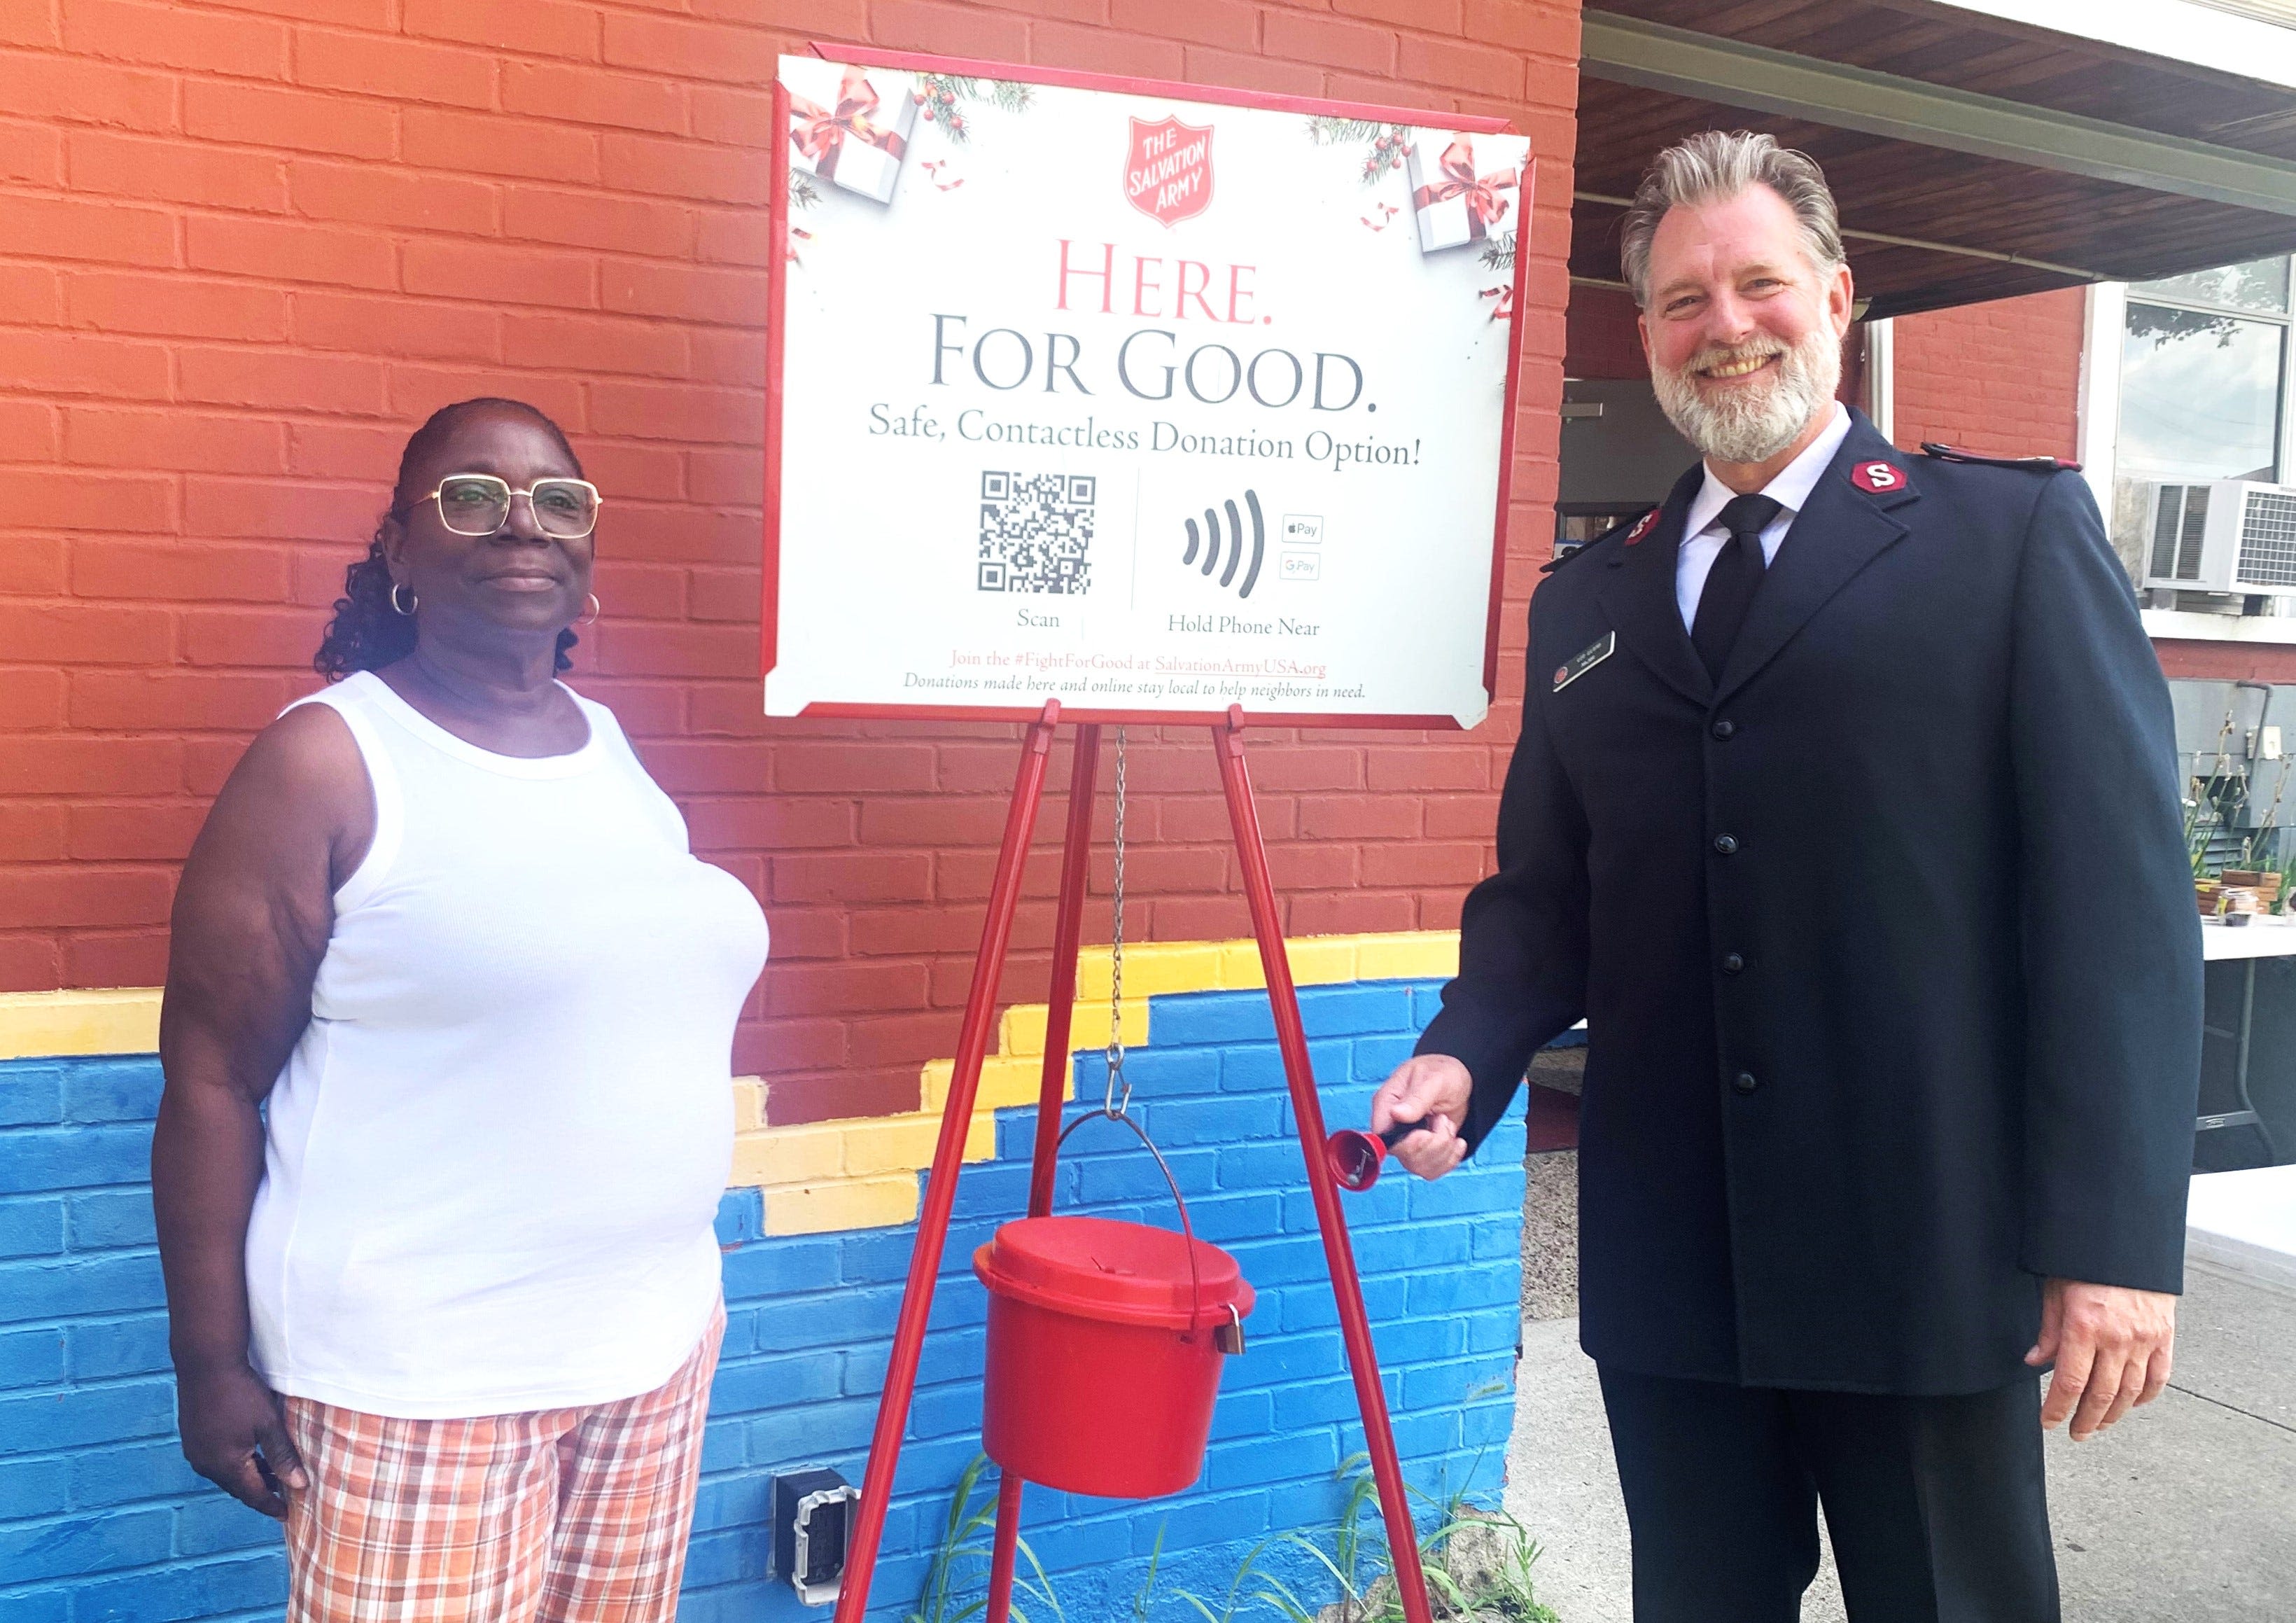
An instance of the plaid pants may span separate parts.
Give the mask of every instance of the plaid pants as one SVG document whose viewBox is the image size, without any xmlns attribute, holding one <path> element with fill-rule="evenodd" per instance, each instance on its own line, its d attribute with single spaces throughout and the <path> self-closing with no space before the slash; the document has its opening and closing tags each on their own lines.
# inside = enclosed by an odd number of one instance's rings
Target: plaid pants
<svg viewBox="0 0 2296 1623">
<path fill-rule="evenodd" d="M 711 1380 L 726 1322 L 721 1307 L 693 1356 L 662 1388 L 607 1404 L 470 1419 L 414 1420 L 381 1417 L 299 1397 L 286 1399 L 287 1421 L 312 1487 L 288 1498 L 289 1623 L 672 1623 L 686 1553 Z"/>
</svg>

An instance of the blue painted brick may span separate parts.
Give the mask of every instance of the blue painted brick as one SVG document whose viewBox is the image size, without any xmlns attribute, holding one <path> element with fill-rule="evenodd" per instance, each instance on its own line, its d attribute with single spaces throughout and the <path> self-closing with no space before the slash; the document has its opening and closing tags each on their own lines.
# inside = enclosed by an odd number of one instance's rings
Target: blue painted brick
<svg viewBox="0 0 2296 1623">
<path fill-rule="evenodd" d="M 752 1464 L 785 1465 L 867 1447 L 877 1409 L 873 1403 L 848 1400 L 812 1405 L 792 1410 L 767 1412 L 746 1421 L 746 1453 Z"/>
<path fill-rule="evenodd" d="M 1336 1467 L 1340 1457 L 1336 1438 L 1328 1428 L 1306 1432 L 1222 1446 L 1210 1450 L 1203 1481 L 1214 1489 L 1267 1484 L 1298 1478 L 1327 1474 Z"/>
<path fill-rule="evenodd" d="M 0 1389 L 26 1388 L 60 1383 L 65 1377 L 65 1334 L 60 1327 L 44 1326 L 0 1335 Z"/>
<path fill-rule="evenodd" d="M 1382 1366 L 1399 1367 L 1456 1359 L 1464 1353 L 1467 1337 L 1464 1320 L 1453 1316 L 1382 1322 L 1374 1326 L 1374 1346 Z"/>
<path fill-rule="evenodd" d="M 47 1578 L 73 1577 L 155 1563 L 169 1555 L 173 1512 L 161 1508 L 111 1512 L 0 1528 L 0 1571 L 19 1583 Z"/>
<path fill-rule="evenodd" d="M 1506 1400 L 1472 1405 L 1460 1414 L 1462 1442 L 1504 1448 L 1510 1439 L 1513 1414 L 1513 1405 Z"/>
<path fill-rule="evenodd" d="M 980 1387 L 966 1381 L 917 1394 L 911 1405 L 908 1435 L 919 1438 L 940 1438 L 957 1434 L 978 1435 L 982 1426 L 982 1392 Z"/>
<path fill-rule="evenodd" d="M 1188 1210 L 1198 1239 L 1224 1246 L 1248 1240 L 1281 1235 L 1281 1199 L 1271 1193 L 1250 1193 L 1191 1200 Z"/>
<path fill-rule="evenodd" d="M 1164 995 L 1152 1000 L 1151 1029 L 1158 1045 L 1188 1046 L 1273 1040 L 1273 1017 L 1266 993 L 1253 991 Z"/>
<path fill-rule="evenodd" d="M 1472 1353 L 1488 1353 L 1504 1350 L 1519 1357 L 1521 1347 L 1521 1323 L 1512 1317 L 1483 1313 L 1467 1318 L 1468 1350 Z"/>
<path fill-rule="evenodd" d="M 172 1429 L 174 1413 L 172 1381 L 149 1380 L 60 1393 L 0 1397 L 0 1454 L 46 1453 L 95 1444 L 160 1435 Z"/>
<path fill-rule="evenodd" d="M 1142 1152 L 1137 1155 L 1086 1160 L 1080 1166 L 1079 1195 L 1087 1205 L 1108 1201 L 1170 1199 L 1169 1190 L 1153 1158 Z M 1218 1169 L 1228 1151 L 1193 1149 L 1165 1154 L 1164 1161 L 1183 1195 L 1190 1195 L 1218 1188 Z"/>
<path fill-rule="evenodd" d="M 1275 1429 L 1283 1433 L 1360 1418 L 1360 1413 L 1353 1380 L 1345 1377 L 1295 1383 L 1275 1389 Z M 1382 1368 L 1382 1387 L 1390 1411 L 1397 1406 L 1401 1392 L 1400 1372 Z"/>
<path fill-rule="evenodd" d="M 38 1259 L 0 1264 L 0 1322 L 52 1320 L 91 1313 L 122 1312 L 165 1306 L 157 1253 L 107 1253 L 54 1261 Z"/>
<path fill-rule="evenodd" d="M 1144 1515 L 1134 1520 L 1134 1553 L 1144 1555 L 1156 1546 L 1157 1535 L 1162 1534 L 1162 1550 L 1175 1552 L 1258 1536 L 1268 1528 L 1269 1495 L 1265 1489 L 1257 1489 L 1194 1497 L 1153 1518 Z"/>
<path fill-rule="evenodd" d="M 1133 1536 L 1129 1516 L 1117 1516 L 1089 1520 L 1071 1520 L 1031 1529 L 1028 1535 L 1032 1551 L 1049 1571 L 1059 1572 L 1070 1568 L 1093 1567 L 1130 1556 Z M 1054 1587 L 1057 1595 L 1061 1585 L 1056 1578 Z"/>
<path fill-rule="evenodd" d="M 63 1118 L 63 1072 L 60 1067 L 0 1064 L 0 1128 L 60 1124 Z M 0 1149 L 0 1158 L 7 1152 Z"/>
<path fill-rule="evenodd" d="M 771 1353 L 844 1346 L 891 1334 L 898 1319 L 902 1294 L 899 1287 L 877 1287 L 863 1289 L 847 1289 L 830 1295 L 780 1303 L 779 1311 L 761 1315 L 755 1327 L 758 1351 Z"/>
<path fill-rule="evenodd" d="M 715 1222 L 717 1238 L 721 1246 L 730 1246 L 763 1240 L 762 1190 L 752 1187 L 729 1189 L 722 1195 Z"/>
<path fill-rule="evenodd" d="M 764 1522 L 769 1512 L 770 1476 L 761 1471 L 707 1478 L 697 1487 L 693 1528 L 699 1532 Z"/>
<path fill-rule="evenodd" d="M 1169 1002 L 1159 998 L 1151 1021 L 1157 1040 L 1154 1047 L 1128 1049 L 1124 1059 L 1124 1075 L 1142 1100 L 1159 1103 L 1192 1095 L 1217 1093 L 1220 1086 L 1221 1052 L 1216 1048 L 1187 1046 L 1168 1040 L 1162 1028 Z M 1099 1102 L 1105 1093 L 1108 1065 L 1103 1052 L 1079 1053 L 1076 1062 L 1077 1099 L 1081 1101 Z"/>
<path fill-rule="evenodd" d="M 1326 1263 L 1321 1246 L 1310 1236 L 1292 1235 L 1271 1240 L 1238 1243 L 1228 1248 L 1236 1257 L 1245 1278 L 1256 1287 L 1284 1285 L 1327 1277 Z"/>
<path fill-rule="evenodd" d="M 805 1611 L 798 1607 L 794 1594 L 784 1583 L 761 1578 L 699 1588 L 690 1581 L 681 1594 L 677 1612 L 678 1623 L 794 1623 L 797 1617 L 818 1618 L 818 1611 Z"/>
<path fill-rule="evenodd" d="M 64 1588 L 52 1587 L 0 1594 L 0 1623 L 66 1623 L 70 1606 L 70 1592 Z"/>
<path fill-rule="evenodd" d="M 164 1313 L 131 1318 L 74 1323 L 69 1330 L 69 1358 L 73 1380 L 82 1382 L 119 1376 L 166 1372 L 172 1368 L 168 1348 L 168 1320 Z"/>
<path fill-rule="evenodd" d="M 1225 1148 L 1217 1153 L 1217 1180 L 1221 1189 L 1236 1192 L 1287 1188 L 1301 1180 L 1300 1153 L 1296 1144 L 1270 1142 Z"/>
<path fill-rule="evenodd" d="M 1409 987 L 1394 983 L 1352 983 L 1299 988 L 1298 996 L 1302 1023 L 1309 1037 L 1398 1031 L 1407 1026 L 1412 1010 Z"/>
<path fill-rule="evenodd" d="M 850 1349 L 844 1354 L 840 1369 L 840 1390 L 847 1396 L 874 1396 L 882 1391 L 888 1371 L 890 1348 L 888 1343 Z M 928 1345 L 927 1353 L 938 1354 L 944 1351 L 943 1346 L 936 1343 Z M 939 1378 L 947 1378 L 945 1372 Z"/>
<path fill-rule="evenodd" d="M 1288 1332 L 1336 1326 L 1339 1322 L 1336 1297 L 1328 1281 L 1291 1287 L 1283 1291 L 1283 1330 Z M 1361 1281 L 1362 1298 L 1369 1321 L 1376 1325 L 1401 1316 L 1405 1310 L 1408 1283 L 1406 1278 L 1371 1278 Z"/>
<path fill-rule="evenodd" d="M 705 1425 L 701 1465 L 703 1471 L 729 1470 L 747 1463 L 745 1442 L 747 1418 L 711 1420 Z"/>
<path fill-rule="evenodd" d="M 0 1155 L 0 1194 L 111 1186 L 139 1182 L 148 1178 L 151 1128 L 142 1125 L 29 1128 L 7 1133 L 5 1155 Z"/>
<path fill-rule="evenodd" d="M 955 1215 L 999 1222 L 1025 1215 L 1032 1173 L 1028 1162 L 1033 1142 L 1032 1129 L 1008 1117 L 999 1125 L 1000 1151 L 1005 1164 L 965 1167 L 960 1178 L 953 1208 Z M 1073 1204 L 1076 1198 L 1077 1171 L 1074 1159 L 1065 1155 L 1055 1173 L 1054 1203 L 1056 1211 Z"/>
<path fill-rule="evenodd" d="M 1407 1188 L 1409 1212 L 1414 1220 L 1490 1215 L 1514 1218 L 1518 1227 L 1526 1192 L 1519 1166 L 1496 1170 L 1480 1158 L 1434 1181 L 1415 1178 L 1398 1179 L 1399 1185 Z"/>
<path fill-rule="evenodd" d="M 78 1510 L 197 1493 L 216 1492 L 192 1471 L 175 1436 L 170 1414 L 160 1438 L 121 1446 L 92 1448 L 71 1455 L 70 1504 Z"/>
<path fill-rule="evenodd" d="M 1274 1429 L 1275 1406 L 1269 1391 L 1241 1390 L 1222 1395 L 1217 1405 L 1210 1436 L 1216 1441 L 1263 1435 Z"/>
<path fill-rule="evenodd" d="M 1361 1083 L 1378 1083 L 1383 1082 L 1393 1070 L 1413 1056 L 1416 1034 L 1407 1031 L 1395 1035 L 1364 1035 L 1355 1042 L 1352 1057 L 1352 1079 Z"/>
<path fill-rule="evenodd" d="M 915 1232 L 913 1227 L 889 1230 L 859 1232 L 844 1236 L 840 1246 L 840 1277 L 845 1284 L 899 1283 L 905 1281 L 913 1255 Z"/>
<path fill-rule="evenodd" d="M 1354 1236 L 1354 1247 L 1358 1264 L 1364 1271 L 1378 1273 L 1443 1269 L 1467 1263 L 1471 1241 L 1470 1225 L 1464 1222 L 1427 1222 L 1402 1227 L 1374 1229 Z"/>
<path fill-rule="evenodd" d="M 1405 1406 L 1415 1410 L 1444 1405 L 1457 1406 L 1510 1394 L 1513 1390 L 1513 1362 L 1511 1354 L 1504 1357 L 1463 1358 L 1407 1369 L 1405 1380 Z M 1454 1319 L 1444 1322 L 1460 1331 L 1457 1340 L 1464 1342 L 1464 1324 Z"/>
<path fill-rule="evenodd" d="M 74 1623 L 175 1623 L 180 1619 L 201 1619 L 276 1604 L 284 1595 L 286 1585 L 283 1553 L 266 1552 L 126 1575 L 108 1581 L 82 1586 L 74 1593 Z"/>
<path fill-rule="evenodd" d="M 230 1551 L 271 1547 L 282 1539 L 282 1525 L 220 1492 L 201 1495 L 176 1511 L 176 1553 L 184 1556 L 211 1555 Z"/>
<path fill-rule="evenodd" d="M 1212 1098 L 1155 1104 L 1150 1135 L 1168 1154 L 1176 1147 L 1208 1144 L 1220 1145 L 1278 1135 L 1284 1132 L 1283 1102 L 1273 1097 Z"/>
<path fill-rule="evenodd" d="M 1408 1308 L 1414 1315 L 1437 1315 L 1517 1303 L 1520 1296 L 1520 1273 L 1494 1266 L 1446 1268 L 1414 1275 L 1409 1282 Z"/>
<path fill-rule="evenodd" d="M 155 1056 L 85 1062 L 70 1067 L 64 1081 L 65 1119 L 78 1123 L 135 1122 L 150 1123 L 156 1116 L 162 1083 L 160 1067 Z"/>
<path fill-rule="evenodd" d="M 1271 1532 L 1297 1531 L 1313 1536 L 1324 1534 L 1337 1524 L 1343 1499 L 1343 1487 L 1328 1472 L 1319 1478 L 1280 1485 L 1269 1490 L 1268 1526 Z M 1361 1520 L 1367 1530 L 1379 1521 L 1375 1506 Z M 1328 1551 L 1330 1541 L 1327 1536 L 1318 1539 Z M 1369 1578 L 1367 1562 L 1358 1578 Z"/>
<path fill-rule="evenodd" d="M 0 1259 L 14 1256 L 61 1256 L 64 1248 L 64 1199 L 52 1196 L 22 1196 L 15 1200 L 0 1200 Z M 7 1155 L 7 1139 L 0 1135 L 0 1155 Z"/>
<path fill-rule="evenodd" d="M 1288 1090 L 1279 1047 L 1271 1042 L 1231 1046 L 1216 1050 L 1220 1054 L 1220 1086 L 1223 1092 L 1282 1095 Z"/>
<path fill-rule="evenodd" d="M 0 1521 L 58 1514 L 68 1507 L 69 1497 L 70 1462 L 62 1456 L 0 1462 Z"/>
<path fill-rule="evenodd" d="M 751 1357 L 721 1363 L 718 1368 L 710 1399 L 710 1413 L 716 1418 L 809 1404 L 839 1396 L 839 1362 L 836 1356 L 817 1352 L 777 1357 Z"/>
<path fill-rule="evenodd" d="M 1477 1224 L 1473 1232 L 1471 1248 L 1473 1256 L 1478 1263 L 1511 1260 L 1519 1265 L 1521 1248 L 1521 1218 L 1510 1215 Z"/>
<path fill-rule="evenodd" d="M 1345 1370 L 1343 1344 L 1335 1331 L 1252 1339 L 1249 1354 L 1231 1363 L 1224 1379 L 1238 1389 L 1277 1386 L 1332 1375 Z"/>
<path fill-rule="evenodd" d="M 85 1192 L 70 1196 L 66 1201 L 68 1245 L 74 1253 L 134 1248 L 152 1248 L 157 1241 L 152 1198 L 147 1185 L 130 1188 Z"/>
<path fill-rule="evenodd" d="M 701 1586 L 752 1578 L 767 1570 L 770 1556 L 770 1531 L 761 1525 L 709 1532 L 693 1536 L 689 1544 L 686 1571 L 687 1581 Z"/>
<path fill-rule="evenodd" d="M 782 1298 L 832 1288 L 839 1282 L 837 1242 L 832 1237 L 799 1240 L 774 1240 L 742 1245 L 726 1253 L 723 1261 L 724 1289 L 728 1301 L 746 1301 L 768 1298 Z"/>
<path fill-rule="evenodd" d="M 922 1493 L 940 1497 L 945 1504 L 949 1487 L 980 1452 L 978 1438 L 959 1437 L 948 1438 L 908 1441 L 902 1449 L 895 1481 L 896 1495 Z M 860 1480 L 858 1468 L 846 1473 L 850 1480 Z"/>
<path fill-rule="evenodd" d="M 931 1380 L 978 1380 L 985 1373 L 987 1340 L 985 1329 L 967 1329 L 928 1339 L 924 1367 Z"/>
</svg>

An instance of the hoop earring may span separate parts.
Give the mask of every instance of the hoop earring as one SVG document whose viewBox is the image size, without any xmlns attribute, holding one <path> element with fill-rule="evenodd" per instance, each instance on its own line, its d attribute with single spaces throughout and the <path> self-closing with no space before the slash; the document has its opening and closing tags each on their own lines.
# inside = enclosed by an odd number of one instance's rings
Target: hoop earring
<svg viewBox="0 0 2296 1623">
<path fill-rule="evenodd" d="M 394 612 L 402 616 L 412 617 L 419 606 L 419 596 L 400 583 L 394 582 L 390 591 L 390 604 Z M 400 606 L 400 592 L 406 589 L 407 606 Z"/>
<path fill-rule="evenodd" d="M 596 622 L 602 613 L 602 606 L 596 595 L 593 593 L 588 596 L 587 602 L 589 612 L 586 618 L 578 619 L 575 623 L 578 627 L 586 627 Z"/>
</svg>

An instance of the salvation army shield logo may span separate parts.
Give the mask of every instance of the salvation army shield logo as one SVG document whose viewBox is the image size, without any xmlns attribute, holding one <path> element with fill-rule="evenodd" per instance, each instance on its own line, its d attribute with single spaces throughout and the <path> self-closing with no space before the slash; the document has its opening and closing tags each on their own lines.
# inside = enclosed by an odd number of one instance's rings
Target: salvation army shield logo
<svg viewBox="0 0 2296 1623">
<path fill-rule="evenodd" d="M 1152 123 L 1132 118 L 1130 148 L 1125 168 L 1125 194 L 1129 203 L 1168 227 L 1205 211 L 1213 194 L 1210 153 L 1213 128 L 1188 126 L 1171 117 Z"/>
</svg>

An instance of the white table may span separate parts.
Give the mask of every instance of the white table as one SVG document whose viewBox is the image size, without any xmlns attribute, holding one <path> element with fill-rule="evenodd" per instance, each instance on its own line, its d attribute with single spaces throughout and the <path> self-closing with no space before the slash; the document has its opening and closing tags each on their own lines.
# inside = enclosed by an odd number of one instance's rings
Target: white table
<svg viewBox="0 0 2296 1623">
<path fill-rule="evenodd" d="M 2240 1021 L 2236 1031 L 2203 1025 L 2204 1034 L 2237 1043 L 2234 1074 L 2237 1109 L 2196 1117 L 2196 1133 L 2238 1126 L 2252 1126 L 2264 1140 L 2267 1154 L 2276 1161 L 2280 1159 L 2278 1147 L 2253 1105 L 2248 1085 L 2251 1044 L 2256 960 L 2262 958 L 2296 956 L 2296 924 L 2281 916 L 2253 915 L 2245 926 L 2227 926 L 2204 919 L 2202 928 L 2204 962 L 2245 960 L 2245 975 Z"/>
</svg>

